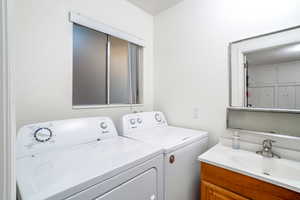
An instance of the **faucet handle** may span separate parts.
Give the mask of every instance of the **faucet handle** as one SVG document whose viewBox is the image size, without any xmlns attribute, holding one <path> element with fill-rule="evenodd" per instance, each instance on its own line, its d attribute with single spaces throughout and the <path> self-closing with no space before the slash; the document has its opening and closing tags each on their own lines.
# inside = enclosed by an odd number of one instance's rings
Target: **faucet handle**
<svg viewBox="0 0 300 200">
<path fill-rule="evenodd" d="M 271 148 L 273 143 L 277 142 L 276 141 L 269 139 L 265 139 L 265 141 L 264 139 L 262 143 L 263 147 Z"/>
<path fill-rule="evenodd" d="M 263 149 L 261 151 L 257 151 L 256 153 L 261 155 L 265 157 L 275 157 L 279 158 L 281 157 L 273 152 L 272 151 L 272 143 L 275 143 L 276 141 L 269 139 L 265 139 L 264 141 L 263 139 L 262 146 L 263 144 Z"/>
</svg>

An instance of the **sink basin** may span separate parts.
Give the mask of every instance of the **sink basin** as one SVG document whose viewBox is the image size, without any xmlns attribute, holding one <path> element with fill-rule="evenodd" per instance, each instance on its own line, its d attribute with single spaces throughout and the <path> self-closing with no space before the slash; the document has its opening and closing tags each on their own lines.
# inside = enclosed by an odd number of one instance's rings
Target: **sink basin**
<svg viewBox="0 0 300 200">
<path fill-rule="evenodd" d="M 293 190 L 300 193 L 300 162 L 285 159 L 271 158 L 267 158 L 250 151 L 242 150 L 235 150 L 230 147 L 225 146 L 221 144 L 217 145 L 198 157 L 199 161 L 205 162 L 237 172 L 271 183 L 277 185 Z"/>
<path fill-rule="evenodd" d="M 271 158 L 267 158 L 248 151 L 249 155 L 240 155 L 245 153 L 241 151 L 241 154 L 228 155 L 228 158 L 242 169 L 243 169 L 255 172 L 255 173 L 260 174 L 267 176 L 271 176 L 275 178 L 281 179 L 283 180 L 284 179 L 288 181 L 299 181 L 300 184 L 300 166 L 298 162 L 296 162 L 284 159 Z M 293 164 L 290 163 L 292 162 Z"/>
</svg>

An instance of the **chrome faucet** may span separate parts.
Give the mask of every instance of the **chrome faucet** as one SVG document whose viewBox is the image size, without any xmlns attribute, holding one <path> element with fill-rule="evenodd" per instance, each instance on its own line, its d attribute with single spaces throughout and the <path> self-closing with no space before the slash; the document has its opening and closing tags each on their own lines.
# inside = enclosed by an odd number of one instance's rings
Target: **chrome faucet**
<svg viewBox="0 0 300 200">
<path fill-rule="evenodd" d="M 280 158 L 281 157 L 273 152 L 272 151 L 272 143 L 276 142 L 275 141 L 268 139 L 265 140 L 264 139 L 262 144 L 263 148 L 263 149 L 259 151 L 255 152 L 258 154 L 262 155 L 262 156 L 271 158 L 274 157 Z"/>
</svg>

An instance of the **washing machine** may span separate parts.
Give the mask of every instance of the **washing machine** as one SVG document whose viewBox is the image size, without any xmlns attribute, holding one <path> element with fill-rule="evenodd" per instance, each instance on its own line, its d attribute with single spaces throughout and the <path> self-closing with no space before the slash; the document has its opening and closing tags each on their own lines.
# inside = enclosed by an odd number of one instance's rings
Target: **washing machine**
<svg viewBox="0 0 300 200">
<path fill-rule="evenodd" d="M 170 126 L 169 126 L 163 113 L 161 112 L 143 112 L 141 113 L 129 114 L 122 117 L 122 128 L 121 135 L 130 138 L 145 142 L 149 144 L 155 145 L 164 149 L 164 196 L 165 200 L 199 200 L 199 179 L 200 175 L 199 164 L 197 161 L 197 157 L 205 151 L 207 150 L 208 144 L 208 133 L 204 131 L 195 130 Z"/>
<path fill-rule="evenodd" d="M 163 200 L 163 152 L 161 148 L 138 141 L 118 136 L 116 129 L 113 123 L 109 118 L 103 117 L 96 118 L 86 118 L 55 121 L 26 125 L 19 130 L 17 137 L 17 155 L 16 166 L 18 193 L 18 198 L 24 200 L 126 200 Z"/>
</svg>

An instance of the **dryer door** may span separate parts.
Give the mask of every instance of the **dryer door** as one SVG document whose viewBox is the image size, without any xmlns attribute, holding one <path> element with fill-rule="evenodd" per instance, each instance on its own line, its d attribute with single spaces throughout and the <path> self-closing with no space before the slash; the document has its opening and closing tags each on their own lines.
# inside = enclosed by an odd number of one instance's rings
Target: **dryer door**
<svg viewBox="0 0 300 200">
<path fill-rule="evenodd" d="M 100 197 L 96 198 L 96 200 L 156 200 L 157 198 L 157 174 L 156 169 L 153 168 L 145 172 L 115 188 L 109 192 L 105 194 Z"/>
</svg>

